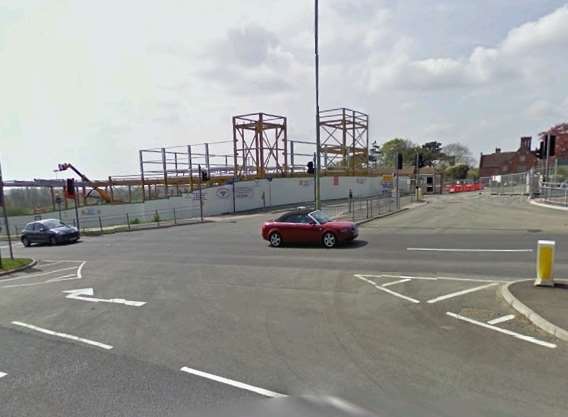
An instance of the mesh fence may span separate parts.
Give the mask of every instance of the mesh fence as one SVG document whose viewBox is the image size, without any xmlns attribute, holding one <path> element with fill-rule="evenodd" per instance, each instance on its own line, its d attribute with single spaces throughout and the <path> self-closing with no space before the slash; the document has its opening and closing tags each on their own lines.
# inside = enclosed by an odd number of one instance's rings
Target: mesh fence
<svg viewBox="0 0 568 417">
<path fill-rule="evenodd" d="M 480 182 L 483 186 L 483 189 L 493 194 L 524 194 L 529 195 L 535 192 L 538 188 L 538 176 L 531 172 L 520 173 L 501 175 L 497 175 L 489 177 L 484 177 L 480 178 Z"/>
</svg>

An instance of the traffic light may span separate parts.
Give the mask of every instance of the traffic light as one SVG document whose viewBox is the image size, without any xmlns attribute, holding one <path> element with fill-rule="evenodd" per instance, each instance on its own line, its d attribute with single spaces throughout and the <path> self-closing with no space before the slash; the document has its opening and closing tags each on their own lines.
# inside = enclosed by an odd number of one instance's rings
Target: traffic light
<svg viewBox="0 0 568 417">
<path fill-rule="evenodd" d="M 315 173 L 314 164 L 314 162 L 313 161 L 309 161 L 307 164 L 307 174 L 312 175 Z"/>
<path fill-rule="evenodd" d="M 548 139 L 549 150 L 548 155 L 550 156 L 554 156 L 555 154 L 555 148 L 556 136 L 554 135 L 550 135 Z"/>
<path fill-rule="evenodd" d="M 541 141 L 538 148 L 535 153 L 538 159 L 544 159 L 545 157 L 545 141 Z"/>
<path fill-rule="evenodd" d="M 424 156 L 422 154 L 418 154 L 418 168 L 421 168 L 425 166 Z"/>
<path fill-rule="evenodd" d="M 403 155 L 401 153 L 397 153 L 397 154 L 396 168 L 399 170 L 403 169 Z"/>
<path fill-rule="evenodd" d="M 71 199 L 75 199 L 75 184 L 74 179 L 71 178 L 66 180 L 66 191 L 65 189 L 66 198 Z"/>
</svg>

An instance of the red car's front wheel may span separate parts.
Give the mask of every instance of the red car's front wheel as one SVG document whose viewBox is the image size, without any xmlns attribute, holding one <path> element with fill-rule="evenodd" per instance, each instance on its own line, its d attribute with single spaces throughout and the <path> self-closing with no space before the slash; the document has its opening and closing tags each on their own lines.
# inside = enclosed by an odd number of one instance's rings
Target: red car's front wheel
<svg viewBox="0 0 568 417">
<path fill-rule="evenodd" d="M 322 241 L 323 245 L 327 248 L 331 248 L 335 247 L 337 243 L 337 239 L 335 235 L 334 234 L 330 232 L 326 232 L 322 237 Z"/>
<path fill-rule="evenodd" d="M 270 234 L 269 239 L 270 245 L 273 247 L 278 247 L 282 245 L 282 238 L 279 232 L 274 232 Z"/>
</svg>

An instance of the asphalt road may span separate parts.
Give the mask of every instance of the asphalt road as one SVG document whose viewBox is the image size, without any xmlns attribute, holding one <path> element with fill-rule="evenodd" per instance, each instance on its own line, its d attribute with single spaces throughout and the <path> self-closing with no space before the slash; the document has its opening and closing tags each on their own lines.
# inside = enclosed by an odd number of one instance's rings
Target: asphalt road
<svg viewBox="0 0 568 417">
<path fill-rule="evenodd" d="M 228 218 L 219 222 L 88 238 L 72 246 L 18 248 L 16 253 L 41 260 L 35 270 L 0 280 L 0 376 L 0 414 L 8 416 L 166 416 L 199 415 L 201 409 L 263 400 L 272 394 L 338 396 L 385 416 L 566 416 L 568 407 L 565 390 L 568 367 L 568 345 L 544 334 L 514 312 L 497 296 L 500 282 L 534 276 L 535 250 L 537 239 L 557 240 L 557 275 L 568 277 L 567 239 L 568 219 L 564 213 L 531 206 L 519 197 L 491 197 L 473 193 L 432 198 L 429 205 L 363 225 L 356 243 L 332 250 L 298 246 L 273 249 L 258 237 L 260 224 L 270 213 Z M 245 387 L 181 371 L 182 366 L 253 386 Z M 95 293 L 63 293 L 91 287 Z M 146 302 L 137 307 L 128 301 Z"/>
</svg>

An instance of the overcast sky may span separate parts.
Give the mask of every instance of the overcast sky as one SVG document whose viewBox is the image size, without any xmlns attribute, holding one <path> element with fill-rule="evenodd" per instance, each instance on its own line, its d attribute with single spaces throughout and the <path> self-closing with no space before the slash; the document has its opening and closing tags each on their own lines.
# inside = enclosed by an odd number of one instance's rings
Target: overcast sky
<svg viewBox="0 0 568 417">
<path fill-rule="evenodd" d="M 134 0 L 0 0 L 0 154 L 5 177 L 12 179 L 50 178 L 59 162 L 72 162 L 92 177 L 138 173 L 138 148 L 200 143 L 232 138 L 231 115 L 260 111 L 288 116 L 289 138 L 313 139 L 314 135 L 312 0 L 164 0 L 156 1 Z M 321 107 L 351 107 L 370 114 L 370 138 L 380 143 L 394 137 L 404 137 L 420 143 L 435 139 L 446 143 L 459 141 L 468 145 L 477 157 L 496 148 L 517 149 L 520 135 L 535 135 L 551 125 L 568 120 L 568 4 L 554 0 L 320 0 Z"/>
</svg>

